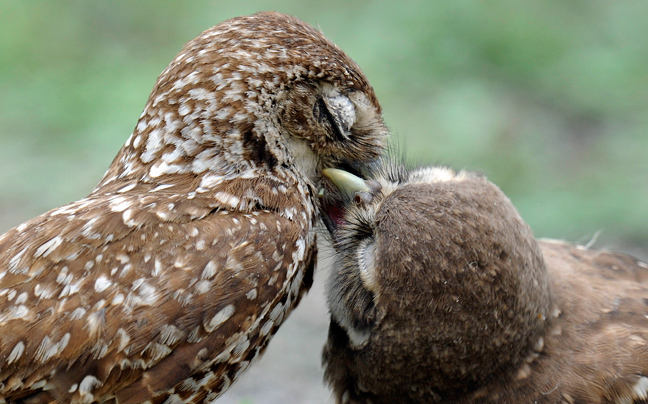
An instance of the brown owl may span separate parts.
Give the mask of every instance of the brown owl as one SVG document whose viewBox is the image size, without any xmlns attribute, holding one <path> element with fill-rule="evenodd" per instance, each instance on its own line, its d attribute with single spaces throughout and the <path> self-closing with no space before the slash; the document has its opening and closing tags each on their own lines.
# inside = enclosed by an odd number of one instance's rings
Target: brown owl
<svg viewBox="0 0 648 404">
<path fill-rule="evenodd" d="M 343 170 L 324 170 L 342 194 L 325 195 L 322 203 L 328 214 L 326 221 L 335 243 L 337 263 L 326 288 L 332 320 L 323 358 L 326 369 L 325 378 L 334 391 L 338 403 L 647 403 L 648 391 L 648 265 L 627 255 L 600 251 L 556 241 L 537 241 L 507 197 L 483 176 L 463 171 L 457 172 L 438 166 L 409 171 L 388 162 L 383 172 L 367 182 Z"/>
<path fill-rule="evenodd" d="M 27 221 L 0 236 L 0 402 L 49 403 L 167 403 L 206 402 L 215 399 L 258 357 L 275 331 L 311 285 L 316 257 L 317 190 L 323 166 L 335 166 L 365 172 L 382 152 L 387 133 L 375 93 L 357 65 L 315 29 L 293 17 L 276 13 L 264 13 L 225 21 L 190 41 L 159 77 L 134 130 L 94 191 L 87 197 Z"/>
</svg>

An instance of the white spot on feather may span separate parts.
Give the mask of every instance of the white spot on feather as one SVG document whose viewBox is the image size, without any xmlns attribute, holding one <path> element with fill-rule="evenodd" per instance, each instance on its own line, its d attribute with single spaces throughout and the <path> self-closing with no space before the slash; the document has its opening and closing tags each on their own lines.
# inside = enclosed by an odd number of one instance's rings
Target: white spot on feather
<svg viewBox="0 0 648 404">
<path fill-rule="evenodd" d="M 19 305 L 25 303 L 27 300 L 28 296 L 27 292 L 23 292 L 17 297 L 15 303 L 13 304 Z"/>
<path fill-rule="evenodd" d="M 124 294 L 118 293 L 120 294 L 115 295 L 111 303 L 113 305 L 119 305 L 123 303 L 125 299 L 125 298 Z"/>
<path fill-rule="evenodd" d="M 35 358 L 41 362 L 45 362 L 51 358 L 56 356 L 60 354 L 67 346 L 69 342 L 70 338 L 70 334 L 66 333 L 59 342 L 53 343 L 49 337 L 49 336 L 44 337 L 35 354 Z"/>
<path fill-rule="evenodd" d="M 130 227 L 134 227 L 138 225 L 137 221 L 132 220 L 132 217 L 134 212 L 132 208 L 129 208 L 123 212 L 122 217 L 124 224 Z"/>
<path fill-rule="evenodd" d="M 172 325 L 167 324 L 162 327 L 162 331 L 160 333 L 160 343 L 167 345 L 173 345 L 182 337 L 183 333 L 176 327 Z"/>
<path fill-rule="evenodd" d="M 25 253 L 26 252 L 26 248 L 22 250 L 17 254 L 12 257 L 9 263 L 9 272 L 19 272 L 21 271 L 16 271 L 16 269 L 22 257 Z"/>
<path fill-rule="evenodd" d="M 156 211 L 156 216 L 158 216 L 161 220 L 165 221 L 168 220 L 169 216 L 169 212 L 161 211 Z"/>
<path fill-rule="evenodd" d="M 65 286 L 59 295 L 59 299 L 64 297 L 73 295 L 79 291 L 83 281 L 82 279 L 74 283 L 70 283 L 66 285 Z M 71 273 L 69 276 L 72 277 Z"/>
<path fill-rule="evenodd" d="M 215 194 L 214 198 L 223 204 L 232 207 L 237 207 L 241 199 L 231 194 L 222 191 Z"/>
<path fill-rule="evenodd" d="M 88 331 L 91 336 L 95 336 L 99 334 L 103 329 L 105 325 L 105 308 L 91 314 L 86 317 Z"/>
<path fill-rule="evenodd" d="M 139 296 L 138 294 L 138 299 L 134 299 L 141 305 L 149 306 L 154 305 L 158 299 L 158 295 L 157 291 L 155 287 L 147 283 L 142 283 L 138 288 Z"/>
<path fill-rule="evenodd" d="M 184 103 L 182 104 L 181 104 L 178 110 L 179 115 L 184 116 L 190 113 L 191 112 L 191 108 L 186 104 Z M 178 80 L 174 85 L 175 88 L 175 85 L 181 80 Z"/>
<path fill-rule="evenodd" d="M 261 327 L 260 331 L 260 335 L 263 336 L 267 335 L 271 330 L 274 324 L 274 322 L 273 320 L 269 320 Z"/>
<path fill-rule="evenodd" d="M 130 184 L 125 186 L 118 190 L 117 193 L 122 193 L 127 192 L 131 190 L 136 187 L 137 183 L 132 183 Z"/>
<path fill-rule="evenodd" d="M 276 320 L 283 311 L 284 308 L 282 303 L 278 303 L 273 309 L 269 315 L 271 320 Z"/>
<path fill-rule="evenodd" d="M 163 139 L 163 133 L 161 129 L 153 129 L 149 134 L 146 142 L 145 151 L 141 156 L 141 160 L 146 163 L 151 162 L 156 156 L 159 150 L 161 150 L 164 145 Z"/>
<path fill-rule="evenodd" d="M 122 212 L 127 209 L 132 205 L 131 201 L 121 196 L 117 196 L 119 197 L 114 197 L 110 199 L 110 208 L 112 212 Z"/>
<path fill-rule="evenodd" d="M 123 351 L 129 343 L 130 341 L 130 337 L 128 333 L 122 328 L 118 328 L 117 335 L 119 338 L 118 351 Z"/>
<path fill-rule="evenodd" d="M 60 246 L 63 240 L 60 236 L 56 236 L 41 245 L 35 252 L 34 257 L 41 257 L 39 256 L 47 257 L 51 253 L 59 246 Z"/>
<path fill-rule="evenodd" d="M 78 391 L 82 398 L 84 402 L 92 402 L 94 399 L 93 395 L 91 392 L 95 387 L 100 387 L 103 383 L 99 381 L 96 377 L 91 375 L 86 375 L 79 385 Z"/>
<path fill-rule="evenodd" d="M 154 262 L 154 265 L 153 276 L 156 276 L 160 274 L 162 267 L 160 260 L 157 257 Z"/>
<path fill-rule="evenodd" d="M 28 316 L 30 312 L 28 308 L 24 305 L 20 305 L 16 306 L 12 306 L 9 310 L 4 312 L 0 317 L 0 324 L 2 324 L 6 321 L 17 319 L 22 319 Z"/>
<path fill-rule="evenodd" d="M 107 278 L 103 275 L 96 279 L 95 283 L 94 288 L 96 292 L 102 292 L 109 288 L 112 284 L 112 282 Z"/>
<path fill-rule="evenodd" d="M 15 361 L 21 357 L 24 352 L 25 348 L 25 344 L 21 341 L 20 340 L 14 347 L 7 359 L 7 364 L 11 364 Z"/>
<path fill-rule="evenodd" d="M 204 279 L 209 279 L 213 277 L 216 273 L 217 266 L 215 262 L 212 260 L 210 260 L 205 267 L 202 273 L 201 278 Z"/>
<path fill-rule="evenodd" d="M 235 310 L 234 305 L 230 304 L 222 309 L 215 315 L 212 318 L 205 326 L 206 331 L 211 332 L 213 331 L 230 318 L 234 314 Z"/>
<path fill-rule="evenodd" d="M 175 186 L 175 184 L 162 184 L 158 186 L 150 191 L 148 192 L 156 192 L 167 189 L 171 187 Z"/>
<path fill-rule="evenodd" d="M 47 286 L 44 286 L 40 284 L 37 284 L 34 289 L 34 295 L 40 299 L 48 299 L 52 297 L 54 295 L 55 291 Z"/>
<path fill-rule="evenodd" d="M 640 377 L 638 381 L 633 388 L 634 391 L 636 395 L 635 398 L 645 399 L 648 398 L 648 377 L 644 376 Z"/>
<path fill-rule="evenodd" d="M 69 316 L 70 320 L 77 320 L 82 318 L 86 315 L 87 311 L 83 308 L 79 307 L 80 308 L 77 308 L 69 314 Z"/>
<path fill-rule="evenodd" d="M 236 345 L 233 351 L 233 354 L 239 356 L 246 352 L 250 345 L 249 338 L 248 340 L 247 336 L 243 336 L 241 341 Z"/>
<path fill-rule="evenodd" d="M 164 161 L 159 161 L 153 165 L 149 171 L 149 174 L 152 178 L 156 178 L 162 175 L 180 173 L 184 172 L 183 166 L 174 164 L 169 164 Z"/>
<path fill-rule="evenodd" d="M 148 351 L 149 353 L 151 362 L 156 363 L 161 359 L 167 356 L 171 353 L 171 349 L 167 346 L 156 342 L 150 342 L 144 350 L 144 352 Z"/>
<path fill-rule="evenodd" d="M 198 295 L 204 294 L 210 291 L 212 286 L 211 282 L 207 280 L 204 280 L 197 282 L 195 286 L 195 293 Z"/>
<path fill-rule="evenodd" d="M 81 234 L 86 237 L 92 239 L 97 239 L 101 237 L 102 236 L 98 233 L 94 233 L 92 232 L 94 224 L 99 219 L 95 217 L 89 220 L 84 224 Z"/>
</svg>

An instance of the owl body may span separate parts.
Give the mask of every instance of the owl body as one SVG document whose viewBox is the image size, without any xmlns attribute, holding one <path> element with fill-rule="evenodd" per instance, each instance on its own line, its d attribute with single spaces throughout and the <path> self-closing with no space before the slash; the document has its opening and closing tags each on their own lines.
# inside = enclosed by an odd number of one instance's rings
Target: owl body
<svg viewBox="0 0 648 404">
<path fill-rule="evenodd" d="M 317 255 L 314 225 L 318 218 L 315 194 L 322 165 L 351 164 L 361 169 L 380 156 L 386 133 L 375 94 L 355 63 L 313 28 L 295 18 L 273 12 L 227 20 L 188 43 L 158 79 L 134 131 L 90 196 L 46 213 L 8 231 L 0 240 L 0 396 L 6 402 L 58 402 L 171 403 L 211 401 L 218 397 L 263 350 L 272 335 L 311 284 Z"/>
<path fill-rule="evenodd" d="M 338 199 L 345 207 L 343 217 L 324 200 L 323 207 L 330 214 L 327 222 L 336 246 L 336 265 L 327 287 L 331 321 L 328 340 L 324 350 L 325 378 L 332 387 L 338 403 L 610 403 L 645 403 L 648 395 L 648 265 L 624 254 L 598 251 L 557 241 L 537 241 L 508 199 L 496 186 L 477 174 L 438 167 L 423 168 L 409 172 L 388 162 L 385 173 L 372 178 L 379 186 L 334 178 L 348 194 Z"/>
</svg>

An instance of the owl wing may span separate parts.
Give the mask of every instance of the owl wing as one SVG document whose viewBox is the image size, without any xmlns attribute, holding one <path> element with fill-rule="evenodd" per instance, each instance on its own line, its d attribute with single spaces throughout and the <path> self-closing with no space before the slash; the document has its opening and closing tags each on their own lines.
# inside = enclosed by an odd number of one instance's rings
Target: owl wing
<svg viewBox="0 0 648 404">
<path fill-rule="evenodd" d="M 556 396 L 560 392 L 576 401 L 589 402 L 612 402 L 647 403 L 648 392 L 648 265 L 627 254 L 597 250 L 562 242 L 543 240 L 540 244 L 549 270 L 554 280 L 554 290 L 560 311 L 558 325 L 550 331 L 550 337 L 546 339 L 545 353 L 562 367 L 548 367 L 544 375 L 549 381 L 544 386 L 561 385 L 551 393 Z"/>
<path fill-rule="evenodd" d="M 305 268 L 312 268 L 314 261 L 314 237 L 300 225 L 272 211 L 261 211 L 245 214 L 208 208 L 196 201 L 147 201 L 145 197 L 115 199 L 98 198 L 80 201 L 47 213 L 11 230 L 0 239 L 0 267 L 4 273 L 0 287 L 0 395 L 9 400 L 32 396 L 30 402 L 91 402 L 115 395 L 119 402 L 142 402 L 159 395 L 178 394 L 183 397 L 204 396 L 210 391 L 220 392 L 257 355 L 303 291 L 302 284 Z M 181 383 L 175 390 L 167 390 Z"/>
</svg>

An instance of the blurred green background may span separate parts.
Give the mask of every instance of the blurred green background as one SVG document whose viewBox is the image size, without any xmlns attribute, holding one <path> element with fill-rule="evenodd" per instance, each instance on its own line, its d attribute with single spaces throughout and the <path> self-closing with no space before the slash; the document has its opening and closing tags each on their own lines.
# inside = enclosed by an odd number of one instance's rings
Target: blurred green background
<svg viewBox="0 0 648 404">
<path fill-rule="evenodd" d="M 473 1 L 422 1 L 376 2 L 341 0 L 311 2 L 302 0 L 266 1 L 31 1 L 5 0 L 0 3 L 0 232 L 47 210 L 85 196 L 94 187 L 134 127 L 157 76 L 187 41 L 226 18 L 267 9 L 291 13 L 318 27 L 360 64 L 375 88 L 398 148 L 415 164 L 440 163 L 484 172 L 508 194 L 538 236 L 587 243 L 600 230 L 596 247 L 625 250 L 648 261 L 648 1 L 642 0 L 611 1 L 589 0 L 526 2 L 507 0 Z M 323 274 L 318 274 L 313 290 L 278 333 L 263 359 L 218 403 L 326 403 L 329 395 L 322 385 L 319 353 L 326 334 L 327 320 L 321 289 Z"/>
<path fill-rule="evenodd" d="M 538 236 L 586 242 L 600 229 L 599 247 L 628 249 L 645 258 L 648 244 L 648 26 L 648 2 L 641 0 L 614 2 L 593 0 L 526 2 L 503 1 L 409 1 L 402 2 L 334 1 L 124 1 L 2 1 L 0 5 L 0 224 L 2 231 L 48 209 L 82 197 L 93 188 L 133 128 L 158 74 L 188 40 L 223 19 L 267 9 L 291 13 L 318 27 L 361 65 L 377 92 L 396 143 L 413 163 L 440 163 L 482 171 L 509 195 Z"/>
</svg>

